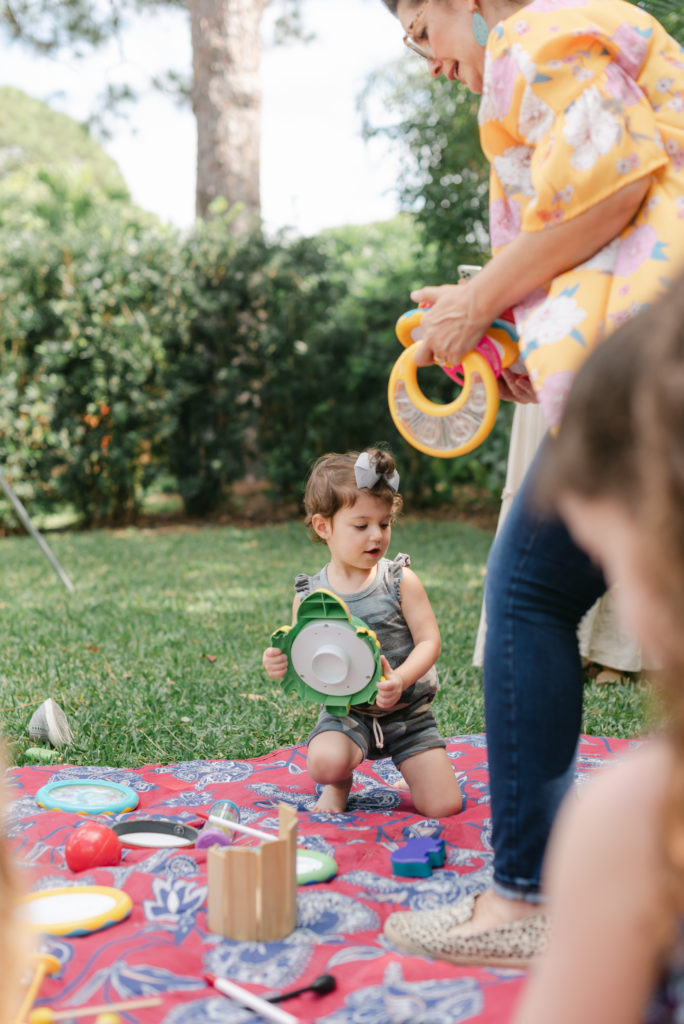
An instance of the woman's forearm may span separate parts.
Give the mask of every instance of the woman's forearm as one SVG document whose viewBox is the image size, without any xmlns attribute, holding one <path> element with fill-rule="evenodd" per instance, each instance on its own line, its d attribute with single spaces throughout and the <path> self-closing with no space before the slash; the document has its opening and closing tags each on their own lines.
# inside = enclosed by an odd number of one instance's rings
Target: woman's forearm
<svg viewBox="0 0 684 1024">
<path fill-rule="evenodd" d="M 558 275 L 583 263 L 616 237 L 630 223 L 640 206 L 650 185 L 650 175 L 628 185 L 583 213 L 566 222 L 538 232 L 522 232 L 487 263 L 472 282 L 475 292 L 475 308 L 485 310 L 494 317 L 506 309 L 519 303 L 538 288 L 545 285 Z"/>
</svg>

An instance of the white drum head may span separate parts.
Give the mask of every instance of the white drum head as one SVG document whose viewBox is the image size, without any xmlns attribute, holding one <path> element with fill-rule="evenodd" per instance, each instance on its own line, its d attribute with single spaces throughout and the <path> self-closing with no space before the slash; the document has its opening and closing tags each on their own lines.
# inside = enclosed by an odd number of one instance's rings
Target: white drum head
<svg viewBox="0 0 684 1024">
<path fill-rule="evenodd" d="M 325 695 L 351 696 L 363 689 L 371 680 L 375 671 L 375 660 L 368 644 L 357 635 L 354 627 L 340 620 L 326 621 L 319 620 L 306 624 L 293 642 L 290 653 L 293 667 L 302 680 L 312 689 Z"/>
</svg>

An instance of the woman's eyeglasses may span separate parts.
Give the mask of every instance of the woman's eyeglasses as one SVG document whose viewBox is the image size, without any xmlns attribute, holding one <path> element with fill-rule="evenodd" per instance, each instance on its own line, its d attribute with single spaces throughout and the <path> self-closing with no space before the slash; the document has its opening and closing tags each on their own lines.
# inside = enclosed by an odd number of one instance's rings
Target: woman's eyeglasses
<svg viewBox="0 0 684 1024">
<path fill-rule="evenodd" d="M 409 25 L 403 39 L 403 43 L 412 51 L 427 60 L 432 59 L 432 55 L 427 49 L 416 42 L 413 37 L 417 24 L 425 12 L 431 0 L 425 0 L 425 2 L 420 6 L 413 19 Z"/>
</svg>

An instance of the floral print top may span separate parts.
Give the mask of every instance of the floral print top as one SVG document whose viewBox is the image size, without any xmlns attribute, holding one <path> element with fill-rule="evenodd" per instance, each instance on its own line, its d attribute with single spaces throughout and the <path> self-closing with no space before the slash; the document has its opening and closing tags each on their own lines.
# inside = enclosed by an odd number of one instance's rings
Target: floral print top
<svg viewBox="0 0 684 1024">
<path fill-rule="evenodd" d="M 585 263 L 556 277 L 549 285 L 534 292 L 515 309 L 522 354 L 549 425 L 557 426 L 574 374 L 597 341 L 662 293 L 684 265 L 684 51 L 653 17 L 624 0 L 535 0 L 493 28 L 488 40 L 479 121 L 482 148 L 490 163 L 490 232 L 494 253 L 523 231 L 534 232 L 567 221 L 644 175 L 652 175 L 652 184 L 635 218 L 617 237 Z"/>
</svg>

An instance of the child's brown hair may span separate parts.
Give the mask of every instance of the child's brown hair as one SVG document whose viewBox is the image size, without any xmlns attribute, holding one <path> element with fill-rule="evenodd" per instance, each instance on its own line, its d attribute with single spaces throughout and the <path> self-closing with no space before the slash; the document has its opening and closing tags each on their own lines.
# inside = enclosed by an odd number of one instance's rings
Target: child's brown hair
<svg viewBox="0 0 684 1024">
<path fill-rule="evenodd" d="M 386 449 L 372 448 L 366 450 L 370 464 L 379 476 L 376 482 L 371 487 L 359 487 L 356 479 L 355 466 L 361 453 L 355 452 L 325 454 L 316 461 L 307 482 L 304 499 L 307 527 L 311 528 L 312 518 L 317 513 L 330 520 L 341 508 L 353 506 L 362 492 L 386 502 L 393 523 L 402 508 L 402 497 L 393 490 L 388 481 L 396 472 L 395 462 L 391 454 Z M 311 531 L 315 539 L 325 543 L 315 532 Z"/>
</svg>

